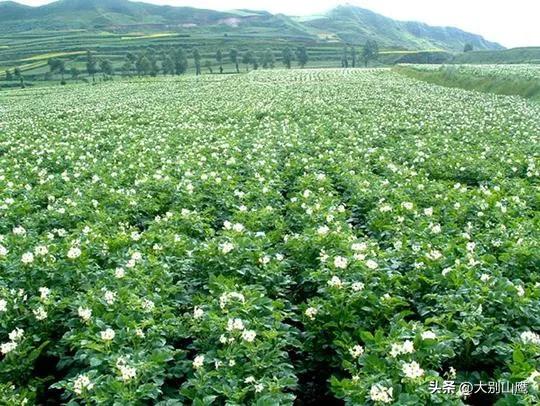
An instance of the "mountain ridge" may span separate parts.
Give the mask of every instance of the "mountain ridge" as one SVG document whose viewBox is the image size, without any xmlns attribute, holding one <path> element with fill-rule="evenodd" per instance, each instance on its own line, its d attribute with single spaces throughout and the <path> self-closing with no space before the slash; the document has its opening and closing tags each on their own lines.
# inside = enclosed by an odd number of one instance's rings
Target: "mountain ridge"
<svg viewBox="0 0 540 406">
<path fill-rule="evenodd" d="M 410 49 L 439 49 L 449 51 L 461 51 L 466 43 L 470 43 L 476 49 L 505 49 L 501 45 L 487 40 L 483 37 L 454 27 L 438 27 L 415 21 L 398 21 L 366 9 L 347 4 L 338 6 L 321 15 L 301 18 L 282 14 L 272 14 L 263 10 L 237 10 L 225 11 L 151 4 L 126 0 L 60 0 L 40 6 L 27 6 L 10 0 L 0 2 L 0 33 L 13 33 L 40 30 L 84 29 L 89 30 L 115 30 L 142 27 L 147 30 L 159 30 L 210 29 L 215 31 L 231 29 L 242 32 L 263 28 L 272 27 L 286 35 L 302 36 L 321 41 L 335 41 L 357 44 L 364 42 L 368 39 L 376 39 L 383 47 Z"/>
</svg>

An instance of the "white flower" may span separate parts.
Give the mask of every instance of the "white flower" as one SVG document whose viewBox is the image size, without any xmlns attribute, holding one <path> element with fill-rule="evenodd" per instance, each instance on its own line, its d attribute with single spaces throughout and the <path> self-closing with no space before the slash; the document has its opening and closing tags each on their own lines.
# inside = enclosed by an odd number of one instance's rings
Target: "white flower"
<svg viewBox="0 0 540 406">
<path fill-rule="evenodd" d="M 482 274 L 480 278 L 482 282 L 486 283 L 487 282 L 491 279 L 491 276 L 488 274 L 484 274 L 486 273 Z"/>
<path fill-rule="evenodd" d="M 24 330 L 20 328 L 17 327 L 8 334 L 10 340 L 15 342 L 16 341 L 20 340 L 23 336 L 24 334 Z"/>
<path fill-rule="evenodd" d="M 333 276 L 330 281 L 327 282 L 327 283 L 330 287 L 341 288 L 342 286 L 342 282 L 340 278 L 336 276 Z"/>
<path fill-rule="evenodd" d="M 193 362 L 193 368 L 197 369 L 201 368 L 204 364 L 205 359 L 204 355 L 199 355 L 197 356 L 196 356 Z"/>
<path fill-rule="evenodd" d="M 371 260 L 367 260 L 366 263 L 365 263 L 368 268 L 373 270 L 378 268 L 378 263 L 373 260 L 369 259 Z"/>
<path fill-rule="evenodd" d="M 120 279 L 124 277 L 125 275 L 125 270 L 121 267 L 117 267 L 115 270 L 115 277 L 118 279 Z"/>
<path fill-rule="evenodd" d="M 237 330 L 242 330 L 244 329 L 244 325 L 242 320 L 238 318 L 234 318 L 236 319 L 229 319 L 228 322 L 227 329 L 228 331 Z"/>
<path fill-rule="evenodd" d="M 353 358 L 357 358 L 361 356 L 364 352 L 364 348 L 360 345 L 355 345 L 355 346 L 349 349 L 349 352 Z"/>
<path fill-rule="evenodd" d="M 45 246 L 42 245 L 40 246 L 35 247 L 34 251 L 35 255 L 40 256 L 44 256 L 48 254 L 48 248 Z"/>
<path fill-rule="evenodd" d="M 244 383 L 248 384 L 253 383 L 257 380 L 254 379 L 256 378 L 252 376 L 248 376 L 244 381 Z"/>
<path fill-rule="evenodd" d="M 125 382 L 126 382 L 135 378 L 136 376 L 136 369 L 127 365 L 121 365 L 118 367 L 121 375 L 121 379 Z"/>
<path fill-rule="evenodd" d="M 356 243 L 352 244 L 351 249 L 354 251 L 360 252 L 365 251 L 368 247 L 366 243 L 364 242 L 360 242 L 362 243 Z"/>
<path fill-rule="evenodd" d="M 476 247 L 476 243 L 472 242 L 468 242 L 466 245 L 466 247 L 467 251 L 471 252 L 474 251 L 475 247 Z"/>
<path fill-rule="evenodd" d="M 87 390 L 88 391 L 92 389 L 94 385 L 86 375 L 78 375 L 74 382 L 74 392 L 79 395 L 85 390 Z"/>
<path fill-rule="evenodd" d="M 330 230 L 328 226 L 325 225 L 318 228 L 317 233 L 320 235 L 327 235 Z"/>
<path fill-rule="evenodd" d="M 137 328 L 135 331 L 135 335 L 140 338 L 144 338 L 145 337 L 145 333 L 144 332 L 141 328 Z"/>
<path fill-rule="evenodd" d="M 224 254 L 228 254 L 230 252 L 234 249 L 234 245 L 232 243 L 228 242 L 221 244 L 220 248 L 222 253 Z"/>
<path fill-rule="evenodd" d="M 140 240 L 141 236 L 141 234 L 139 232 L 135 231 L 131 233 L 131 238 L 133 241 L 137 241 Z"/>
<path fill-rule="evenodd" d="M 530 331 L 526 331 L 521 333 L 520 337 L 523 343 L 527 344 L 531 344 L 540 345 L 540 335 L 536 333 Z"/>
<path fill-rule="evenodd" d="M 424 375 L 424 371 L 416 361 L 412 361 L 411 363 L 405 363 L 402 368 L 402 370 L 404 374 L 407 378 L 414 379 L 419 378 Z"/>
<path fill-rule="evenodd" d="M 50 293 L 50 289 L 46 287 L 41 287 L 37 290 L 40 292 L 40 296 L 41 300 L 46 300 L 48 297 Z"/>
<path fill-rule="evenodd" d="M 433 215 L 433 208 L 429 207 L 431 208 L 428 208 L 424 209 L 424 214 L 429 217 Z"/>
<path fill-rule="evenodd" d="M 22 236 L 26 235 L 26 231 L 24 227 L 20 226 L 16 226 L 18 227 L 13 228 L 12 233 L 13 231 L 13 234 L 18 236 Z"/>
<path fill-rule="evenodd" d="M 402 354 L 413 353 L 414 351 L 414 346 L 412 341 L 408 340 L 407 340 L 402 344 L 396 343 L 392 344 L 390 354 L 394 358 Z"/>
<path fill-rule="evenodd" d="M 77 247 L 71 247 L 68 252 L 66 256 L 70 259 L 75 259 L 81 256 L 81 250 Z"/>
<path fill-rule="evenodd" d="M 142 254 L 140 252 L 136 251 L 132 253 L 131 258 L 134 261 L 138 261 L 142 260 Z"/>
<path fill-rule="evenodd" d="M 340 256 L 336 256 L 334 260 L 334 265 L 336 268 L 343 269 L 347 268 L 348 264 L 348 260 L 344 257 Z"/>
<path fill-rule="evenodd" d="M 223 310 L 224 309 L 228 302 L 232 299 L 233 299 L 237 300 L 244 304 L 245 300 L 244 295 L 240 293 L 236 292 L 230 292 L 228 293 L 223 293 L 220 297 L 220 306 Z"/>
<path fill-rule="evenodd" d="M 394 358 L 401 354 L 402 352 L 402 345 L 397 343 L 393 343 L 391 347 L 390 355 Z"/>
<path fill-rule="evenodd" d="M 0 352 L 5 355 L 14 350 L 15 350 L 18 344 L 16 342 L 10 341 L 11 342 L 3 343 L 0 346 Z"/>
<path fill-rule="evenodd" d="M 365 285 L 361 282 L 354 282 L 351 286 L 352 290 L 356 292 L 358 292 L 364 289 Z"/>
<path fill-rule="evenodd" d="M 388 388 L 378 384 L 376 384 L 371 387 L 370 392 L 370 397 L 372 401 L 376 402 L 387 403 L 391 403 L 393 400 L 393 388 Z"/>
<path fill-rule="evenodd" d="M 5 257 L 8 253 L 9 252 L 4 246 L 0 245 L 0 257 Z"/>
<path fill-rule="evenodd" d="M 27 252 L 22 255 L 21 260 L 24 264 L 29 264 L 33 262 L 34 261 L 34 257 L 33 253 L 29 252 Z"/>
<path fill-rule="evenodd" d="M 254 385 L 255 392 L 258 393 L 262 392 L 264 388 L 264 385 L 261 383 L 259 383 Z"/>
<path fill-rule="evenodd" d="M 305 314 L 309 319 L 314 320 L 316 315 L 317 315 L 318 311 L 318 309 L 314 307 L 309 307 L 305 310 Z"/>
<path fill-rule="evenodd" d="M 195 307 L 193 313 L 194 320 L 195 319 L 201 319 L 203 317 L 204 313 L 204 311 L 199 307 Z"/>
<path fill-rule="evenodd" d="M 0 299 L 0 312 L 4 312 L 7 311 L 7 301 L 4 299 Z"/>
<path fill-rule="evenodd" d="M 155 307 L 155 305 L 153 301 L 147 299 L 143 299 L 141 306 L 145 312 L 151 312 Z"/>
<path fill-rule="evenodd" d="M 232 226 L 233 231 L 240 233 L 244 231 L 245 229 L 245 227 L 241 224 L 239 223 L 237 223 Z"/>
<path fill-rule="evenodd" d="M 269 263 L 271 259 L 271 257 L 267 255 L 264 256 L 260 258 L 259 259 L 259 263 L 262 263 L 260 264 L 265 265 Z"/>
<path fill-rule="evenodd" d="M 110 328 L 108 328 L 105 330 L 100 332 L 101 339 L 104 341 L 110 341 L 114 339 L 116 334 L 114 330 Z"/>
<path fill-rule="evenodd" d="M 249 342 L 253 342 L 256 336 L 256 332 L 252 330 L 247 330 L 242 333 L 242 337 L 245 341 Z"/>
<path fill-rule="evenodd" d="M 409 202 L 404 202 L 400 205 L 404 208 L 408 210 L 412 210 L 414 206 L 413 203 Z"/>
<path fill-rule="evenodd" d="M 92 313 L 91 309 L 87 308 L 79 307 L 78 310 L 78 315 L 83 321 L 87 321 L 91 318 L 92 314 Z"/>
<path fill-rule="evenodd" d="M 435 337 L 437 337 L 435 333 L 431 331 L 424 331 L 426 332 L 422 332 L 421 336 L 423 340 L 428 340 L 428 339 L 432 340 L 437 338 Z"/>
<path fill-rule="evenodd" d="M 426 254 L 427 258 L 434 261 L 441 259 L 439 258 L 442 258 L 442 254 L 440 251 L 436 250 L 433 250 Z"/>
<path fill-rule="evenodd" d="M 517 292 L 517 295 L 521 297 L 523 297 L 525 295 L 525 291 L 523 287 L 524 286 L 518 285 L 516 288 Z"/>
<path fill-rule="evenodd" d="M 112 305 L 116 300 L 116 293 L 108 290 L 105 290 L 104 295 L 104 299 L 107 304 Z"/>
<path fill-rule="evenodd" d="M 47 313 L 43 307 L 41 306 L 34 310 L 33 309 L 33 313 L 37 320 L 39 321 L 43 320 L 47 318 Z"/>
<path fill-rule="evenodd" d="M 413 342 L 409 340 L 407 340 L 403 343 L 402 348 L 403 354 L 412 353 L 415 351 Z"/>
</svg>

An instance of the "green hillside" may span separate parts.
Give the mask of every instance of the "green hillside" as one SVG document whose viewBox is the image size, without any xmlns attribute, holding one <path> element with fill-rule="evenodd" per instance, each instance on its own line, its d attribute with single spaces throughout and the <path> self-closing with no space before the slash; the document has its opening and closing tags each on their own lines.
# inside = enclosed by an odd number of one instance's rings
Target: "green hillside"
<svg viewBox="0 0 540 406">
<path fill-rule="evenodd" d="M 347 42 L 357 43 L 376 38 L 385 46 L 398 46 L 410 49 L 437 49 L 455 51 L 462 51 L 466 43 L 470 44 L 476 49 L 503 49 L 499 44 L 487 41 L 481 36 L 465 32 L 459 29 L 451 27 L 434 27 L 418 22 L 404 22 L 391 19 L 365 9 L 352 6 L 339 6 L 330 11 L 327 15 L 305 21 L 304 25 L 336 34 L 339 38 Z"/>
<path fill-rule="evenodd" d="M 502 49 L 501 45 L 487 41 L 480 36 L 468 33 L 455 28 L 433 27 L 418 22 L 400 22 L 358 7 L 348 6 L 340 6 L 321 16 L 297 18 L 249 10 L 241 10 L 222 12 L 185 7 L 161 6 L 124 0 L 61 0 L 39 7 L 30 7 L 9 1 L 0 3 L 0 34 L 10 34 L 27 32 L 80 29 L 93 31 L 126 32 L 137 30 L 146 32 L 167 31 L 190 34 L 208 30 L 222 34 L 239 33 L 247 35 L 264 34 L 266 30 L 273 31 L 277 37 L 283 38 L 292 35 L 323 41 L 335 41 L 355 43 L 364 42 L 368 39 L 375 39 L 385 46 L 412 49 L 438 49 L 450 51 L 461 51 L 466 43 L 470 43 L 476 49 Z"/>
<path fill-rule="evenodd" d="M 502 46 L 486 41 L 482 37 L 452 28 L 431 27 L 421 23 L 399 22 L 364 9 L 350 6 L 337 7 L 322 16 L 296 17 L 251 10 L 235 10 L 223 12 L 186 7 L 161 6 L 125 0 L 62 0 L 39 7 L 31 7 L 8 1 L 0 1 L 0 77 L 8 69 L 19 67 L 29 81 L 43 79 L 48 70 L 47 59 L 54 57 L 64 59 L 69 68 L 85 69 L 84 52 L 91 49 L 98 59 L 109 59 L 117 70 L 121 67 L 128 52 L 140 53 L 151 48 L 158 53 L 168 52 L 172 48 L 184 48 L 189 55 L 196 46 L 205 62 L 216 66 L 215 55 L 219 48 L 227 55 L 231 48 L 237 48 L 242 54 L 250 50 L 259 53 L 271 49 L 278 62 L 283 48 L 305 46 L 308 50 L 310 67 L 337 67 L 341 65 L 341 56 L 345 44 L 359 48 L 369 39 L 377 40 L 381 51 L 377 64 L 389 65 L 396 63 L 435 63 L 450 62 L 455 52 L 461 52 L 465 43 L 470 43 L 475 49 L 498 50 Z M 226 71 L 231 69 L 230 61 L 226 58 Z"/>
<path fill-rule="evenodd" d="M 536 64 L 540 63 L 540 47 L 524 47 L 520 48 L 516 48 L 503 50 L 488 50 L 469 52 L 456 55 L 453 62 L 461 64 L 521 64 L 525 63 L 530 64 Z"/>
</svg>

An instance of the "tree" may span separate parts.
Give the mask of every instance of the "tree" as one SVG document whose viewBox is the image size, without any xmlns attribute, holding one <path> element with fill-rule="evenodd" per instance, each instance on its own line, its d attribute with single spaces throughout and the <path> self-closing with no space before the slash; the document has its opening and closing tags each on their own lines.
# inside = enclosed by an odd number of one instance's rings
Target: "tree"
<svg viewBox="0 0 540 406">
<path fill-rule="evenodd" d="M 210 74 L 213 74 L 212 63 L 210 60 L 205 60 L 204 63 L 204 67 L 208 70 Z"/>
<path fill-rule="evenodd" d="M 121 67 L 121 71 L 123 76 L 131 76 L 131 72 L 133 71 L 134 64 L 130 59 L 130 58 L 126 56 L 126 58 L 122 66 Z"/>
<path fill-rule="evenodd" d="M 254 70 L 258 70 L 259 66 L 260 60 L 259 56 L 255 53 L 252 53 L 251 62 L 252 65 Z"/>
<path fill-rule="evenodd" d="M 357 58 L 357 52 L 355 47 L 353 46 L 351 46 L 351 63 L 353 68 L 357 67 L 356 66 Z"/>
<path fill-rule="evenodd" d="M 175 67 L 174 60 L 169 56 L 165 56 L 162 67 L 163 72 L 165 75 L 169 74 L 173 75 L 175 72 Z"/>
<path fill-rule="evenodd" d="M 65 61 L 61 60 L 61 59 L 52 58 L 47 61 L 50 71 L 51 75 L 56 72 L 60 73 L 61 75 L 61 83 L 65 85 L 64 75 L 66 70 L 65 65 Z"/>
<path fill-rule="evenodd" d="M 114 73 L 114 68 L 111 62 L 112 61 L 110 61 L 106 59 L 101 59 L 99 63 L 101 72 L 105 75 L 112 76 Z"/>
<path fill-rule="evenodd" d="M 177 50 L 172 52 L 171 58 L 174 60 L 175 68 L 175 73 L 178 75 L 183 74 L 187 71 L 188 67 L 188 60 L 185 52 L 181 47 Z"/>
<path fill-rule="evenodd" d="M 131 64 L 134 64 L 137 60 L 138 59 L 136 55 L 131 52 L 128 52 L 126 55 L 127 60 L 131 62 Z"/>
<path fill-rule="evenodd" d="M 19 68 L 15 68 L 14 71 L 14 77 L 20 81 L 20 85 L 23 89 L 25 88 L 24 79 L 24 78 L 20 69 Z"/>
<path fill-rule="evenodd" d="M 193 55 L 195 66 L 196 74 L 197 76 L 201 74 L 201 56 L 198 50 L 198 49 L 195 48 L 193 51 Z"/>
<path fill-rule="evenodd" d="M 267 49 L 263 55 L 262 62 L 263 69 L 264 68 L 274 68 L 275 64 L 275 58 L 274 54 L 271 49 Z"/>
<path fill-rule="evenodd" d="M 216 61 L 218 62 L 220 74 L 223 74 L 223 55 L 221 49 L 217 51 L 216 56 Z"/>
<path fill-rule="evenodd" d="M 307 63 L 309 58 L 308 55 L 307 50 L 305 46 L 299 46 L 296 50 L 296 58 L 300 67 L 304 68 Z"/>
<path fill-rule="evenodd" d="M 91 51 L 88 50 L 86 54 L 86 69 L 89 76 L 92 76 L 93 82 L 95 82 L 95 74 L 97 71 L 97 63 Z"/>
<path fill-rule="evenodd" d="M 464 48 L 464 52 L 470 52 L 474 50 L 472 49 L 474 49 L 472 44 L 470 43 L 466 43 L 468 44 L 465 44 Z"/>
<path fill-rule="evenodd" d="M 348 68 L 349 63 L 348 62 L 348 50 L 346 46 L 343 49 L 341 60 L 342 69 L 343 68 Z"/>
<path fill-rule="evenodd" d="M 7 69 L 9 70 L 6 70 L 6 81 L 11 81 L 13 80 L 13 76 L 11 70 Z"/>
<path fill-rule="evenodd" d="M 368 40 L 364 46 L 362 56 L 364 61 L 365 67 L 367 67 L 369 62 L 369 61 L 378 59 L 379 50 L 377 42 L 373 40 Z"/>
<path fill-rule="evenodd" d="M 291 68 L 292 58 L 293 60 L 293 54 L 290 48 L 288 47 L 286 47 L 282 52 L 282 60 L 284 65 L 289 69 Z"/>
<path fill-rule="evenodd" d="M 238 50 L 234 49 L 231 49 L 229 53 L 229 55 L 231 62 L 235 65 L 237 74 L 238 73 L 240 73 L 238 61 Z"/>
<path fill-rule="evenodd" d="M 148 75 L 151 73 L 152 69 L 152 65 L 150 61 L 146 55 L 142 53 L 136 63 L 136 69 L 139 76 Z"/>
<path fill-rule="evenodd" d="M 245 53 L 244 51 L 242 58 L 242 62 L 245 66 L 246 67 L 246 71 L 249 72 L 249 66 L 252 62 L 254 57 L 252 51 L 246 51 Z"/>
<path fill-rule="evenodd" d="M 72 79 L 75 80 L 77 79 L 80 73 L 78 69 L 74 66 L 73 65 L 70 69 L 70 74 Z"/>
</svg>

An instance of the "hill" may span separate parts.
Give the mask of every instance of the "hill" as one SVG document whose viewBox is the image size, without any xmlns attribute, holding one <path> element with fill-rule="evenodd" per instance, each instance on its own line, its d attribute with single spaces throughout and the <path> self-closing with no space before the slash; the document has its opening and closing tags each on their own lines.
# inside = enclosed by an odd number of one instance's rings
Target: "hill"
<svg viewBox="0 0 540 406">
<path fill-rule="evenodd" d="M 501 45 L 487 41 L 479 35 L 468 33 L 456 28 L 440 27 L 432 27 L 422 23 L 397 21 L 358 7 L 348 6 L 340 6 L 321 16 L 315 16 L 308 18 L 298 18 L 261 11 L 239 10 L 224 12 L 186 7 L 162 6 L 125 0 L 61 0 L 39 7 L 30 7 L 9 1 L 0 3 L 0 34 L 58 30 L 101 30 L 117 32 L 127 32 L 135 30 L 146 32 L 169 30 L 177 32 L 198 32 L 202 30 L 225 34 L 229 32 L 247 35 L 256 34 L 249 31 L 273 30 L 278 37 L 297 36 L 312 40 L 357 43 L 362 43 L 369 39 L 377 39 L 383 46 L 407 49 L 437 49 L 451 51 L 461 51 L 466 43 L 471 43 L 475 49 L 502 49 Z"/>
<path fill-rule="evenodd" d="M 307 26 L 332 33 L 344 41 L 354 43 L 362 43 L 369 39 L 377 39 L 382 45 L 391 47 L 397 46 L 409 49 L 430 49 L 434 48 L 451 51 L 462 51 L 466 43 L 470 43 L 475 49 L 504 49 L 501 45 L 486 40 L 481 36 L 469 33 L 453 27 L 435 27 L 417 22 L 403 22 L 392 19 L 362 8 L 346 5 L 336 7 L 325 15 L 305 21 Z"/>
</svg>

